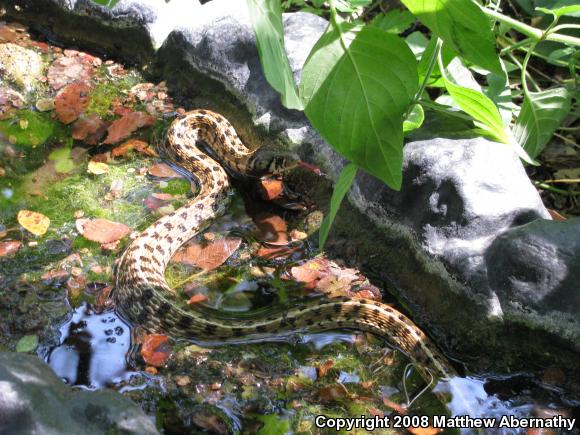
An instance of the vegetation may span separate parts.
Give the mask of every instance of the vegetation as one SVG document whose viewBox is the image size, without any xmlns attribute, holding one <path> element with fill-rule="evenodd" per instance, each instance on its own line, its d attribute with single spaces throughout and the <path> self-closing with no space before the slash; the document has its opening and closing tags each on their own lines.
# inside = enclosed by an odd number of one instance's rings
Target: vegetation
<svg viewBox="0 0 580 435">
<path fill-rule="evenodd" d="M 320 232 L 320 246 L 324 245 L 333 218 L 356 173 L 352 165 L 378 177 L 394 190 L 401 188 L 404 135 L 422 126 L 425 117 L 449 116 L 470 121 L 473 132 L 510 146 L 528 164 L 537 165 L 536 158 L 566 118 L 569 126 L 577 120 L 578 77 L 576 71 L 580 38 L 567 33 L 579 32 L 580 26 L 574 21 L 580 14 L 580 6 L 570 1 L 518 0 L 516 6 L 505 6 L 512 16 L 500 12 L 501 3 L 464 0 L 401 0 L 405 8 L 383 0 L 288 0 L 281 3 L 277 0 L 248 0 L 263 69 L 270 84 L 281 94 L 282 102 L 289 109 L 303 110 L 314 127 L 331 146 L 354 164 L 345 166 L 332 199 L 331 210 Z M 294 80 L 284 48 L 282 8 L 302 10 L 329 18 L 329 25 L 313 48 L 304 65 L 299 86 L 295 86 Z"/>
</svg>

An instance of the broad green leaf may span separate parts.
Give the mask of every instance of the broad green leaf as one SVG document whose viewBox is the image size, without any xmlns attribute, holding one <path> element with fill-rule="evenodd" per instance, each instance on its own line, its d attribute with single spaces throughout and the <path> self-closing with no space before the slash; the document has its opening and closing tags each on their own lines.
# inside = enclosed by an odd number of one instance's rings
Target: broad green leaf
<svg viewBox="0 0 580 435">
<path fill-rule="evenodd" d="M 35 335 L 26 335 L 21 338 L 17 343 L 16 348 L 16 352 L 23 353 L 33 352 L 37 348 L 38 344 L 38 337 Z"/>
<path fill-rule="evenodd" d="M 494 103 L 480 91 L 466 87 L 453 83 L 448 75 L 444 73 L 443 78 L 446 88 L 452 98 L 462 110 L 473 118 L 476 125 L 491 134 L 497 140 L 503 143 L 509 144 L 511 138 L 504 128 L 502 119 L 498 110 Z M 454 66 L 457 71 L 458 68 L 457 63 L 451 62 L 450 66 Z M 444 70 L 440 60 L 439 65 L 441 70 Z"/>
<path fill-rule="evenodd" d="M 101 5 L 106 6 L 110 8 L 114 7 L 118 2 L 120 0 L 91 0 L 94 2 Z"/>
<path fill-rule="evenodd" d="M 371 21 L 370 25 L 391 33 L 398 34 L 404 31 L 415 21 L 415 17 L 409 11 L 400 9 L 393 9 L 387 12 L 379 14 Z"/>
<path fill-rule="evenodd" d="M 553 13 L 558 18 L 564 15 L 578 16 L 580 13 L 580 5 L 573 5 L 571 6 L 566 6 L 550 8 L 537 7 L 536 10 L 544 13 L 549 14 Z"/>
<path fill-rule="evenodd" d="M 403 126 L 403 130 L 405 134 L 409 132 L 419 128 L 422 124 L 424 120 L 425 116 L 423 108 L 420 104 L 414 104 L 408 116 L 404 121 Z"/>
<path fill-rule="evenodd" d="M 503 72 L 502 74 L 490 73 L 486 73 L 488 86 L 483 92 L 495 103 L 498 108 L 503 121 L 504 127 L 508 127 L 511 122 L 514 109 L 517 107 L 513 102 L 509 79 L 503 60 L 500 60 Z"/>
<path fill-rule="evenodd" d="M 346 194 L 350 188 L 353 182 L 357 172 L 357 165 L 350 163 L 343 168 L 336 183 L 330 202 L 330 210 L 323 220 L 319 232 L 319 249 L 322 250 L 327 239 L 330 229 L 342 202 Z"/>
<path fill-rule="evenodd" d="M 489 20 L 477 4 L 469 0 L 402 0 L 403 4 L 426 26 L 432 31 L 433 35 L 441 38 L 464 58 L 475 64 L 497 73 L 501 73 L 501 67 L 495 49 L 495 38 L 490 28 Z"/>
<path fill-rule="evenodd" d="M 401 38 L 369 26 L 363 28 L 343 22 L 340 35 L 332 25 L 315 45 L 304 66 L 300 87 L 306 114 L 312 124 L 337 151 L 364 170 L 377 177 L 394 189 L 400 189 L 402 177 L 403 118 L 418 88 L 418 83 L 415 57 Z"/>
<path fill-rule="evenodd" d="M 416 31 L 407 36 L 405 40 L 407 44 L 415 56 L 418 61 L 423 53 L 424 53 L 430 42 L 421 31 Z"/>
<path fill-rule="evenodd" d="M 284 38 L 281 7 L 279 0 L 247 0 L 248 7 L 255 35 L 262 68 L 268 81 L 273 88 L 281 94 L 282 103 L 286 108 L 302 110 L 303 106 L 297 94 L 294 79 L 284 47 Z"/>
<path fill-rule="evenodd" d="M 514 137 L 528 153 L 532 157 L 538 156 L 552 136 L 555 130 L 570 111 L 571 103 L 571 96 L 567 89 L 563 88 L 556 88 L 538 92 L 530 92 L 525 96 L 523 105 L 513 130 Z"/>
</svg>

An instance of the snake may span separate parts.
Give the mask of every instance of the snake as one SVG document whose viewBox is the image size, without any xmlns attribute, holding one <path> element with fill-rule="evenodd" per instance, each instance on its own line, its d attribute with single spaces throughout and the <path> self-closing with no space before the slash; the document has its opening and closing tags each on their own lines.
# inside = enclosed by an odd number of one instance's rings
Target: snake
<svg viewBox="0 0 580 435">
<path fill-rule="evenodd" d="M 413 361 L 424 378 L 448 379 L 455 375 L 453 367 L 431 339 L 406 316 L 391 306 L 374 300 L 341 298 L 314 298 L 256 318 L 226 318 L 216 310 L 181 307 L 165 278 L 165 268 L 176 251 L 217 217 L 226 211 L 231 185 L 227 172 L 217 160 L 221 161 L 230 171 L 243 176 L 255 176 L 261 174 L 280 174 L 296 165 L 296 157 L 251 149 L 245 146 L 232 125 L 224 116 L 209 110 L 199 110 L 184 113 L 172 122 L 160 147 L 160 154 L 167 160 L 189 174 L 199 186 L 199 193 L 176 211 L 163 216 L 133 239 L 115 265 L 115 287 L 113 298 L 117 311 L 130 322 L 141 326 L 150 332 L 163 332 L 177 339 L 219 343 L 267 340 L 279 335 L 334 330 L 352 329 L 371 333 L 384 339 L 392 346 L 399 349 Z M 202 146 L 211 149 L 212 157 Z"/>
</svg>

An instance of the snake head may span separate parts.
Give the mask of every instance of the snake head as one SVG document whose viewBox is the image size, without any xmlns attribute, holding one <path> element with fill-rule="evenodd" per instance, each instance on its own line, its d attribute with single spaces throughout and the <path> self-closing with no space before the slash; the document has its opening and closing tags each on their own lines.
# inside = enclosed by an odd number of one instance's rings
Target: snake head
<svg viewBox="0 0 580 435">
<path fill-rule="evenodd" d="M 271 150 L 259 150 L 254 156 L 252 164 L 252 171 L 257 175 L 271 174 L 274 175 L 280 174 L 294 168 L 298 165 L 299 158 L 296 154 L 289 152 L 283 152 Z"/>
</svg>

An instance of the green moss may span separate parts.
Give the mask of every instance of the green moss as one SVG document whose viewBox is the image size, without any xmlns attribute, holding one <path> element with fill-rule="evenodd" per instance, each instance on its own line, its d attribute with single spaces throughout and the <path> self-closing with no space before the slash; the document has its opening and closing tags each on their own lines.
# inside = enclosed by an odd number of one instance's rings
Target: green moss
<svg viewBox="0 0 580 435">
<path fill-rule="evenodd" d="M 187 180 L 180 178 L 172 179 L 168 181 L 163 181 L 159 183 L 160 190 L 165 193 L 177 196 L 178 195 L 184 195 L 191 194 L 192 190 L 192 184 Z"/>
<path fill-rule="evenodd" d="M 55 133 L 58 133 L 60 129 L 55 121 L 51 119 L 47 113 L 41 113 L 28 110 L 21 110 L 12 118 L 0 121 L 0 132 L 18 146 L 33 147 L 41 145 L 48 141 L 55 138 Z"/>
</svg>

